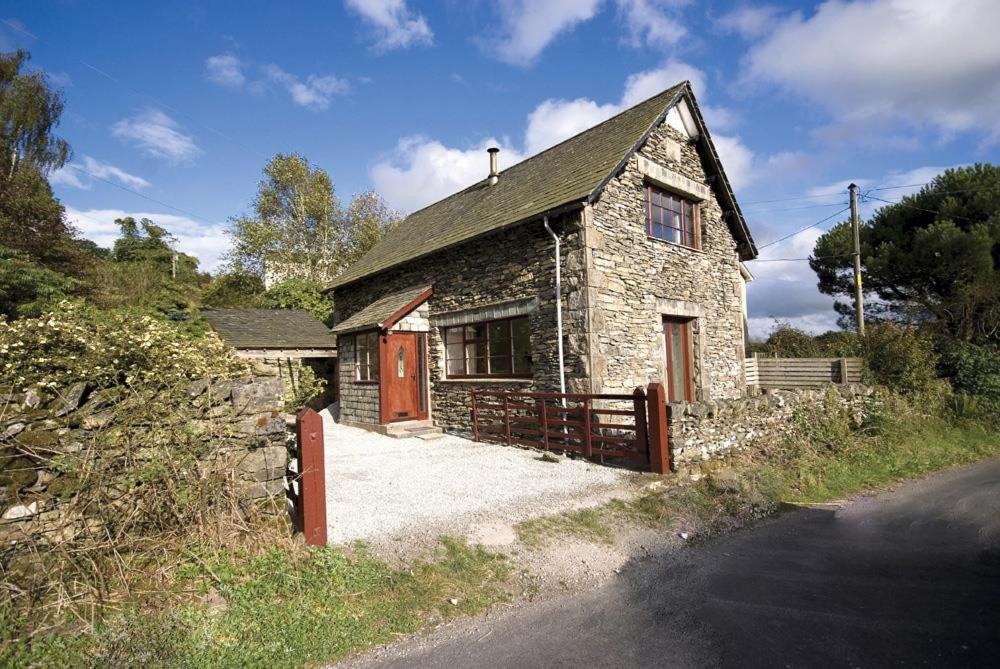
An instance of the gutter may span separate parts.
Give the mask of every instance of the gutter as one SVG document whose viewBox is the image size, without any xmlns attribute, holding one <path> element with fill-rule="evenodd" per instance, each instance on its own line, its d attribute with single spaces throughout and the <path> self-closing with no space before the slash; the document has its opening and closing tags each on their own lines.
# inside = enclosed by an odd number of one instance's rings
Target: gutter
<svg viewBox="0 0 1000 669">
<path fill-rule="evenodd" d="M 561 281 L 561 241 L 559 237 L 552 229 L 549 224 L 548 215 L 544 215 L 543 220 L 544 229 L 553 237 L 555 252 L 555 286 L 556 308 L 557 338 L 558 361 L 560 382 L 560 391 L 563 396 L 562 403 L 565 409 L 566 403 L 565 394 L 566 390 L 563 343 L 562 304 Z"/>
</svg>

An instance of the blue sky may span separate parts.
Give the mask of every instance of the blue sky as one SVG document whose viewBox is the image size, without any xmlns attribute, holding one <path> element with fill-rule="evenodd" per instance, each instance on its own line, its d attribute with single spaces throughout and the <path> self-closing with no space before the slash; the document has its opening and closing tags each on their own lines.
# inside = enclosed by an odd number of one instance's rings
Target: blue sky
<svg viewBox="0 0 1000 669">
<path fill-rule="evenodd" d="M 249 209 L 264 162 L 276 152 L 299 152 L 329 172 L 342 199 L 373 187 L 404 213 L 481 179 L 487 168 L 486 145 L 499 143 L 501 168 L 549 146 L 684 78 L 691 80 L 759 246 L 840 211 L 846 203 L 846 184 L 853 180 L 883 199 L 896 200 L 946 167 L 1000 159 L 1000 43 L 991 32 L 1000 24 L 1000 2 L 989 0 L 888 0 L 766 3 L 669 0 L 614 0 L 480 1 L 352 0 L 305 3 L 236 2 L 156 3 L 37 0 L 7 8 L 0 17 L 0 50 L 25 47 L 65 92 L 66 109 L 60 131 L 74 149 L 73 165 L 51 176 L 57 193 L 83 234 L 105 244 L 114 238 L 113 218 L 126 214 L 150 216 L 175 233 L 182 249 L 197 254 L 206 269 L 216 269 L 226 246 L 226 220 Z M 765 262 L 807 256 L 817 236 L 840 216 L 764 250 L 749 291 L 752 330 L 764 335 L 777 317 L 815 331 L 834 326 L 831 300 L 815 291 L 815 277 L 803 261 Z M 880 202 L 864 203 L 863 215 Z"/>
</svg>

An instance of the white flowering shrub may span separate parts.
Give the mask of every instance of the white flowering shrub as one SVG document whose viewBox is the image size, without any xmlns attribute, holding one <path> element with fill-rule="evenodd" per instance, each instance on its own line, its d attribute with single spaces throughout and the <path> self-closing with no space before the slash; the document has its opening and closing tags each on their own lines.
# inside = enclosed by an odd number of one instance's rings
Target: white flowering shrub
<svg viewBox="0 0 1000 669">
<path fill-rule="evenodd" d="M 174 323 L 149 315 L 126 310 L 103 311 L 77 302 L 62 302 L 58 310 L 39 317 L 0 322 L 0 383 L 4 390 L 22 390 L 30 386 L 57 388 L 78 381 L 86 381 L 97 387 L 120 385 L 143 385 L 147 382 L 170 383 L 209 376 L 230 376 L 244 374 L 248 367 L 214 336 L 193 336 Z"/>
</svg>

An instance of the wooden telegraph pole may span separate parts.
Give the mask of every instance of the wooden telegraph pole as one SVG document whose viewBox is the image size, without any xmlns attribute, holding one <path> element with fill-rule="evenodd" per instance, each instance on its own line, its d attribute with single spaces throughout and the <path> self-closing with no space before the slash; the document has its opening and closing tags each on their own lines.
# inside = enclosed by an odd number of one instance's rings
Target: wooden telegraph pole
<svg viewBox="0 0 1000 669">
<path fill-rule="evenodd" d="M 863 336 L 865 332 L 864 311 L 864 303 L 861 272 L 860 239 L 860 235 L 857 202 L 858 186 L 852 182 L 849 186 L 850 198 L 851 223 L 853 232 L 854 256 L 855 301 L 857 333 Z"/>
</svg>

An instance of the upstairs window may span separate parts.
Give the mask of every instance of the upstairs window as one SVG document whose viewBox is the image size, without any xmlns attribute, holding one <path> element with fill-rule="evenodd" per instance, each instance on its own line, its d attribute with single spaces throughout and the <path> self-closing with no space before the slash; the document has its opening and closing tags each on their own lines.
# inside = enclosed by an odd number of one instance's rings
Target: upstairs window
<svg viewBox="0 0 1000 669">
<path fill-rule="evenodd" d="M 699 210 L 696 203 L 652 185 L 646 185 L 646 229 L 648 236 L 692 248 L 700 248 Z"/>
<path fill-rule="evenodd" d="M 445 328 L 446 358 L 446 373 L 449 378 L 499 377 L 504 378 L 530 378 L 532 373 L 530 346 L 530 324 L 527 316 Z"/>
<path fill-rule="evenodd" d="M 379 340 L 377 332 L 373 331 L 355 335 L 355 366 L 356 372 L 355 377 L 357 381 L 379 381 Z"/>
</svg>

